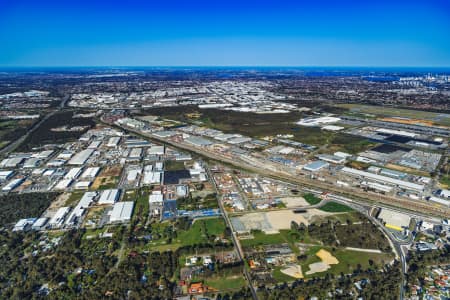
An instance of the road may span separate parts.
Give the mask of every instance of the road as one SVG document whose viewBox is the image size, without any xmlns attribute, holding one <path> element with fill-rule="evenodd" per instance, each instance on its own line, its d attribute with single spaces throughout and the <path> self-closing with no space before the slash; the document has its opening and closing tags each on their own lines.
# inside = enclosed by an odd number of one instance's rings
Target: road
<svg viewBox="0 0 450 300">
<path fill-rule="evenodd" d="M 66 95 L 63 99 L 58 107 L 58 109 L 51 112 L 44 116 L 41 120 L 37 122 L 28 130 L 26 134 L 20 137 L 16 140 L 0 150 L 0 156 L 2 155 L 6 155 L 13 151 L 18 147 L 35 131 L 47 120 L 52 116 L 63 109 L 70 98 L 70 96 Z"/>
<path fill-rule="evenodd" d="M 213 175 L 208 167 L 205 167 L 209 177 L 213 183 L 216 192 L 219 197 L 218 201 L 220 210 L 226 222 L 227 226 L 231 229 L 231 233 L 234 245 L 235 245 L 238 253 L 239 259 L 244 263 L 244 253 L 232 225 L 228 215 L 223 205 L 223 200 L 222 202 L 221 196 Z M 251 280 L 251 277 L 245 265 L 244 264 L 243 270 L 244 268 L 244 275 L 246 278 L 254 300 L 258 300 L 258 296 Z"/>
</svg>

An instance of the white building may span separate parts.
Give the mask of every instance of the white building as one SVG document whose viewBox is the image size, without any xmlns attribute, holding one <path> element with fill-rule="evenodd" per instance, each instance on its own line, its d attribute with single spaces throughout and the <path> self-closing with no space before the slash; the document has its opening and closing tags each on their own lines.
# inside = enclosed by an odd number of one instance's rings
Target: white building
<svg viewBox="0 0 450 300">
<path fill-rule="evenodd" d="M 90 167 L 86 169 L 81 176 L 81 178 L 86 179 L 94 179 L 98 174 L 100 170 L 100 167 Z"/>
<path fill-rule="evenodd" d="M 19 179 L 14 179 L 10 181 L 7 185 L 5 185 L 2 189 L 3 192 L 9 192 L 20 186 L 24 181 L 26 179 L 22 178 L 17 178 Z"/>
<path fill-rule="evenodd" d="M 76 179 L 80 175 L 82 168 L 80 167 L 74 167 L 76 168 L 71 168 L 68 173 L 64 176 L 64 179 Z"/>
<path fill-rule="evenodd" d="M 72 211 L 66 219 L 65 224 L 69 226 L 73 226 L 77 224 L 81 221 L 81 217 L 85 214 L 86 210 L 94 200 L 96 198 L 97 194 L 96 192 L 86 192 Z"/>
<path fill-rule="evenodd" d="M 52 229 L 59 228 L 64 224 L 65 218 L 69 212 L 70 211 L 70 207 L 61 207 L 49 221 L 48 223 L 49 227 L 54 228 Z"/>
<path fill-rule="evenodd" d="M 5 181 L 9 179 L 13 176 L 14 172 L 15 171 L 5 170 L 1 170 L 0 173 L 0 181 Z"/>
<path fill-rule="evenodd" d="M 120 190 L 118 189 L 108 189 L 103 191 L 98 202 L 98 204 L 112 204 L 116 203 L 119 199 L 120 194 Z"/>
<path fill-rule="evenodd" d="M 72 184 L 73 180 L 74 179 L 63 179 L 59 181 L 54 188 L 54 190 L 64 190 L 66 189 Z"/>
<path fill-rule="evenodd" d="M 75 155 L 69 160 L 68 164 L 73 165 L 82 165 L 86 163 L 86 162 L 94 152 L 94 149 L 86 149 L 81 151 Z"/>
<path fill-rule="evenodd" d="M 134 202 L 130 201 L 125 201 L 127 202 L 119 202 L 115 203 L 110 215 L 109 223 L 118 223 L 127 222 L 131 220 L 131 218 L 134 206 Z"/>
</svg>

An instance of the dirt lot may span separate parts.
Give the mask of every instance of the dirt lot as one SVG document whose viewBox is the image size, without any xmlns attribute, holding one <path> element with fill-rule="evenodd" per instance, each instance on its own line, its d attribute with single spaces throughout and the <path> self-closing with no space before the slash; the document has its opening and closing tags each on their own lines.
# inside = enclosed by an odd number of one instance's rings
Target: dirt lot
<svg viewBox="0 0 450 300">
<path fill-rule="evenodd" d="M 309 205 L 306 200 L 302 197 L 288 197 L 284 198 L 279 199 L 285 204 L 287 208 L 303 206 L 307 206 Z"/>
<path fill-rule="evenodd" d="M 266 213 L 266 217 L 269 222 L 274 228 L 278 230 L 283 229 L 289 229 L 291 225 L 291 221 L 294 221 L 298 223 L 303 223 L 307 226 L 311 221 L 311 220 L 317 216 L 325 216 L 330 214 L 316 209 L 310 209 L 305 213 L 297 214 L 292 211 L 288 210 L 272 211 Z"/>
<path fill-rule="evenodd" d="M 281 269 L 281 272 L 287 275 L 295 278 L 300 279 L 304 278 L 301 266 L 296 264 L 292 264 L 283 269 Z"/>
<path fill-rule="evenodd" d="M 338 264 L 339 262 L 336 257 L 335 257 L 329 252 L 323 249 L 320 249 L 316 254 L 323 262 L 329 265 L 334 264 Z"/>
<path fill-rule="evenodd" d="M 122 170 L 122 166 L 118 165 L 114 166 L 111 166 L 104 169 L 102 171 L 99 176 L 97 176 L 93 183 L 91 187 L 93 190 L 98 189 L 101 185 L 107 186 L 111 184 L 115 184 L 116 182 L 116 178 L 121 175 Z"/>
</svg>

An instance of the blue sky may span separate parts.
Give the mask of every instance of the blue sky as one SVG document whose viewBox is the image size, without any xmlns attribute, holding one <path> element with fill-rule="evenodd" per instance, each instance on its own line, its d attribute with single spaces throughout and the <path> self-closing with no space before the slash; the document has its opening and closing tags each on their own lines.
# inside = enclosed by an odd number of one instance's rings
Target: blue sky
<svg viewBox="0 0 450 300">
<path fill-rule="evenodd" d="M 419 66 L 450 67 L 450 0 L 399 0 L 349 1 L 345 0 L 273 1 L 260 0 L 186 1 L 136 1 L 92 1 L 0 0 L 0 66 L 246 66 Z"/>
</svg>

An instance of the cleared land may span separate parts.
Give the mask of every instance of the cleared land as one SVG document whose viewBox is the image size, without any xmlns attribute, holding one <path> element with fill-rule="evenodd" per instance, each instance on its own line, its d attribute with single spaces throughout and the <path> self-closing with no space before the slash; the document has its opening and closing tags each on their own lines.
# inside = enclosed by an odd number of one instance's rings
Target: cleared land
<svg viewBox="0 0 450 300">
<path fill-rule="evenodd" d="M 356 104 L 338 104 L 337 106 L 349 109 L 353 112 L 357 112 L 371 114 L 388 117 L 401 117 L 415 119 L 431 120 L 435 124 L 447 126 L 450 126 L 450 114 L 443 114 L 432 112 L 422 111 L 382 106 L 376 106 Z"/>
<path fill-rule="evenodd" d="M 0 120 L 0 149 L 2 148 L 26 133 L 27 128 L 31 127 L 35 120 Z"/>
</svg>

